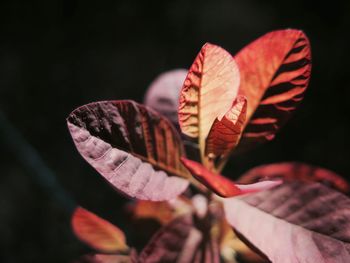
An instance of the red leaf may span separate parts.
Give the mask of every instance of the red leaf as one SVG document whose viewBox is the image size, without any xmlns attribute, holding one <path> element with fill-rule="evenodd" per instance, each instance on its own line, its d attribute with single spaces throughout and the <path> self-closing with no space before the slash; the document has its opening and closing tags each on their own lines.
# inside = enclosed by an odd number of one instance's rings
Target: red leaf
<svg viewBox="0 0 350 263">
<path fill-rule="evenodd" d="M 224 206 L 227 220 L 234 228 L 273 262 L 281 262 L 288 263 L 301 262 L 348 263 L 350 256 L 350 247 L 349 243 L 350 237 L 350 200 L 344 195 L 318 183 L 307 184 L 301 182 L 285 183 L 274 189 L 239 198 L 229 198 L 224 200 Z"/>
<path fill-rule="evenodd" d="M 161 74 L 152 82 L 147 90 L 144 101 L 144 104 L 149 107 L 154 109 L 168 118 L 174 125 L 178 126 L 178 114 L 179 96 L 182 86 L 187 74 L 187 69 L 174 69 Z"/>
<path fill-rule="evenodd" d="M 189 183 L 187 180 L 176 176 L 188 177 L 187 171 L 181 166 L 180 157 L 184 152 L 180 138 L 168 120 L 143 106 L 131 101 L 103 101 L 89 104 L 81 107 L 72 112 L 67 120 L 69 129 L 76 146 L 81 155 L 110 183 L 118 190 L 128 196 L 144 200 L 162 201 L 172 199 L 185 191 Z"/>
<path fill-rule="evenodd" d="M 182 257 L 182 253 L 188 253 L 190 249 L 191 251 L 197 247 L 191 245 L 196 244 L 201 240 L 201 237 L 193 238 L 193 235 L 190 239 L 191 242 L 186 242 L 189 237 L 191 232 L 193 228 L 193 223 L 191 217 L 188 215 L 176 219 L 171 222 L 156 233 L 151 240 L 146 246 L 141 253 L 138 262 L 142 263 L 161 262 L 188 262 L 184 260 L 178 260 Z"/>
<path fill-rule="evenodd" d="M 239 83 L 239 74 L 237 66 L 232 57 L 227 51 L 217 46 L 207 43 L 202 48 L 191 67 L 187 76 L 180 94 L 179 115 L 179 123 L 182 132 L 188 136 L 198 139 L 202 158 L 204 158 L 205 144 L 205 140 L 214 121 L 217 118 L 221 119 L 230 108 L 237 95 Z"/>
<path fill-rule="evenodd" d="M 282 181 L 264 181 L 248 185 L 240 185 L 236 184 L 227 178 L 219 174 L 214 173 L 205 168 L 204 166 L 199 163 L 189 160 L 185 158 L 181 158 L 181 160 L 185 166 L 191 173 L 192 175 L 211 190 L 221 197 L 231 197 L 248 193 L 251 193 L 260 191 L 265 190 L 280 184 Z"/>
<path fill-rule="evenodd" d="M 113 253 L 124 252 L 128 250 L 128 246 L 126 244 L 125 236 L 123 232 L 117 227 L 105 220 L 88 211 L 81 207 L 77 207 L 73 214 L 71 222 L 73 230 L 75 234 L 80 240 L 88 245 L 93 248 L 101 252 L 106 253 Z"/>
<path fill-rule="evenodd" d="M 313 166 L 306 164 L 295 162 L 283 162 L 285 163 L 280 163 L 264 165 L 259 166 L 252 169 L 247 172 L 240 177 L 239 182 L 241 183 L 248 184 L 259 181 L 261 179 L 268 179 L 279 178 L 284 180 L 282 181 L 294 181 L 296 180 L 306 182 L 320 182 L 339 190 L 345 193 L 349 192 L 350 188 L 349 184 L 342 177 L 331 171 L 323 168 Z"/>
<path fill-rule="evenodd" d="M 227 158 L 229 154 L 235 147 L 238 143 L 242 132 L 245 120 L 246 115 L 247 101 L 243 96 L 239 96 L 233 104 L 231 108 L 221 119 L 217 118 L 214 122 L 211 128 L 208 136 L 206 140 L 206 155 L 213 159 L 220 157 L 223 159 Z"/>
<path fill-rule="evenodd" d="M 239 67 L 241 79 L 240 88 L 239 92 L 247 97 L 248 102 L 247 115 L 248 125 L 247 125 L 242 138 L 242 149 L 248 145 L 254 145 L 259 141 L 271 140 L 280 127 L 283 125 L 302 100 L 309 81 L 311 69 L 311 55 L 309 42 L 305 34 L 298 30 L 288 29 L 271 32 L 259 38 L 244 48 L 234 57 Z"/>
</svg>

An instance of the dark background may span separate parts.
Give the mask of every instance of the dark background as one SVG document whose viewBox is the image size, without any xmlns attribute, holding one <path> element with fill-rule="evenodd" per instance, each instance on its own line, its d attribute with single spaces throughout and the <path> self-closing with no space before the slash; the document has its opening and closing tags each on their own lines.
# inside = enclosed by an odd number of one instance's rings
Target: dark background
<svg viewBox="0 0 350 263">
<path fill-rule="evenodd" d="M 326 167 L 349 178 L 349 102 L 350 98 L 349 75 L 349 36 L 350 16 L 349 1 L 260 1 L 256 0 L 176 1 L 113 1 L 101 3 L 85 1 L 13 1 L 0 2 L 1 33 L 0 38 L 0 110 L 8 120 L 7 125 L 2 118 L 0 145 L 0 262 L 68 262 L 88 250 L 71 233 L 69 222 L 69 204 L 60 201 L 54 196 L 60 191 L 55 185 L 50 189 L 50 179 L 41 178 L 19 159 L 19 149 L 15 149 L 12 142 L 18 142 L 16 147 L 22 143 L 15 133 L 3 131 L 11 123 L 40 154 L 46 165 L 52 169 L 57 181 L 64 191 L 80 204 L 115 223 L 122 226 L 126 224 L 120 207 L 124 200 L 106 184 L 76 151 L 66 127 L 65 118 L 76 107 L 93 101 L 109 99 L 133 99 L 140 102 L 149 83 L 161 72 L 178 67 L 189 67 L 200 48 L 207 41 L 220 45 L 234 54 L 246 44 L 268 31 L 290 27 L 304 30 L 311 40 L 313 64 L 311 83 L 301 107 L 279 134 L 275 140 L 232 161 L 224 173 L 235 176 L 256 165 L 272 162 L 296 160 Z"/>
</svg>

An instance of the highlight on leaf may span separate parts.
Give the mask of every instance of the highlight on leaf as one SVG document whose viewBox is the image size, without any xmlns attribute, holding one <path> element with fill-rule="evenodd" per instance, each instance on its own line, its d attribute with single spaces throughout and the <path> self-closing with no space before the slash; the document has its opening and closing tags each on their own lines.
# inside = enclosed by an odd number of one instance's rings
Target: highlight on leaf
<svg viewBox="0 0 350 263">
<path fill-rule="evenodd" d="M 202 157 L 202 161 L 204 161 L 205 149 L 205 141 L 212 125 L 216 118 L 222 119 L 222 118 L 232 106 L 233 101 L 235 100 L 238 92 L 239 82 L 239 73 L 237 65 L 231 55 L 226 51 L 220 47 L 208 43 L 203 46 L 191 67 L 190 68 L 181 91 L 178 115 L 179 113 L 179 122 L 181 130 L 184 134 L 198 140 L 199 145 Z"/>
<path fill-rule="evenodd" d="M 89 246 L 96 250 L 100 252 L 107 253 L 116 253 L 125 252 L 129 249 L 127 245 L 124 233 L 117 227 L 105 220 L 92 213 L 85 209 L 81 207 L 77 207 L 74 212 L 72 216 L 71 223 L 73 231 L 78 238 Z"/>
<path fill-rule="evenodd" d="M 241 176 L 238 181 L 239 183 L 248 184 L 254 183 L 259 181 L 262 179 L 266 180 L 271 179 L 281 179 L 287 182 L 297 181 L 308 182 L 319 182 L 327 186 L 331 187 L 340 191 L 347 194 L 349 193 L 350 187 L 347 181 L 337 174 L 327 169 L 298 162 L 285 162 L 281 163 L 269 164 L 258 166 L 248 171 Z"/>
<path fill-rule="evenodd" d="M 174 128 L 168 120 L 146 107 L 131 101 L 104 101 L 85 105 L 73 111 L 69 116 L 67 120 L 68 127 L 77 149 L 87 162 L 93 167 L 113 186 L 127 196 L 145 200 L 161 201 L 173 199 L 188 188 L 188 173 L 181 164 L 180 157 L 185 153 L 180 139 Z"/>
<path fill-rule="evenodd" d="M 287 263 L 302 262 L 327 262 L 347 263 L 350 256 L 349 248 L 350 230 L 349 216 L 350 199 L 341 193 L 319 183 L 287 182 L 273 189 L 239 198 L 232 198 L 224 199 L 225 216 L 230 224 L 253 245 L 267 256 L 273 262 L 283 262 Z"/>
<path fill-rule="evenodd" d="M 211 190 L 218 195 L 222 197 L 232 197 L 249 193 L 257 192 L 269 189 L 278 185 L 282 182 L 281 180 L 267 181 L 263 181 L 256 183 L 244 185 L 236 184 L 229 179 L 219 174 L 214 173 L 207 169 L 199 163 L 189 160 L 185 158 L 180 158 L 186 168 L 190 171 L 192 175 Z"/>
<path fill-rule="evenodd" d="M 247 113 L 247 125 L 244 132 L 240 149 L 248 148 L 255 145 L 256 143 L 272 139 L 277 131 L 287 120 L 302 100 L 310 79 L 311 67 L 311 54 L 309 41 L 305 34 L 300 30 L 288 29 L 284 30 L 273 31 L 259 38 L 242 49 L 234 58 L 238 65 L 241 79 L 239 93 L 247 97 L 248 102 Z"/>
</svg>

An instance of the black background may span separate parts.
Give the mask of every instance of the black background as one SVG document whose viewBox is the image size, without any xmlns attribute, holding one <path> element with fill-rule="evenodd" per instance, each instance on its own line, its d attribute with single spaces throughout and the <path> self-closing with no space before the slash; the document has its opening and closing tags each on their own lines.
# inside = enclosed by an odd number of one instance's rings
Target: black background
<svg viewBox="0 0 350 263">
<path fill-rule="evenodd" d="M 0 2 L 1 33 L 0 38 L 0 110 L 40 154 L 47 165 L 54 171 L 57 181 L 72 198 L 84 206 L 115 223 L 122 226 L 126 225 L 120 206 L 125 200 L 114 192 L 78 154 L 67 131 L 65 118 L 76 107 L 89 102 L 110 99 L 133 99 L 140 102 L 149 83 L 161 72 L 175 68 L 188 68 L 204 42 L 216 43 L 234 54 L 246 44 L 270 30 L 292 27 L 304 30 L 310 39 L 312 48 L 313 66 L 311 82 L 301 107 L 273 141 L 231 161 L 224 173 L 234 177 L 254 166 L 265 163 L 294 160 L 306 162 L 328 168 L 348 178 L 349 170 L 349 102 L 350 98 L 349 75 L 349 42 L 350 10 L 349 1 L 260 1 L 256 0 L 176 1 L 111 1 L 107 2 L 87 1 L 14 1 Z M 1 140 L 0 149 L 0 262 L 68 262 L 88 250 L 71 233 L 67 208 L 56 200 L 53 192 L 44 188 L 34 173 L 19 161 L 17 153 Z"/>
</svg>

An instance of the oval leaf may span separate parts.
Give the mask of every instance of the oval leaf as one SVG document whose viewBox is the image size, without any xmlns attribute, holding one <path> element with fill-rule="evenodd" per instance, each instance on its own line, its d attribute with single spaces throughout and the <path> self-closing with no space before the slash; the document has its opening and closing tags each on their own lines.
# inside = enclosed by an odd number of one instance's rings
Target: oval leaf
<svg viewBox="0 0 350 263">
<path fill-rule="evenodd" d="M 186 135 L 194 138 L 198 138 L 201 153 L 203 159 L 205 148 L 205 140 L 214 121 L 217 118 L 221 119 L 230 108 L 238 93 L 239 81 L 239 74 L 237 65 L 230 54 L 226 51 L 218 46 L 207 43 L 202 48 L 191 67 L 185 81 L 180 94 L 179 115 L 179 122 L 181 130 Z"/>
<path fill-rule="evenodd" d="M 106 101 L 88 104 L 77 109 L 70 114 L 67 120 L 69 130 L 76 146 L 81 155 L 110 183 L 118 190 L 128 196 L 144 200 L 162 201 L 172 199 L 185 191 L 189 183 L 184 179 L 176 176 L 188 177 L 187 172 L 181 165 L 180 157 L 184 152 L 180 139 L 169 121 L 147 108 L 132 101 Z"/>
<path fill-rule="evenodd" d="M 308 39 L 304 33 L 298 30 L 289 29 L 271 32 L 259 38 L 244 48 L 234 57 L 239 67 L 240 75 L 241 79 L 239 92 L 247 97 L 248 102 L 247 115 L 248 122 L 242 138 L 242 147 L 243 149 L 260 141 L 271 140 L 280 127 L 283 125 L 302 100 L 306 89 L 308 85 L 311 71 L 311 53 Z"/>
<path fill-rule="evenodd" d="M 161 229 L 153 236 L 151 240 L 146 246 L 141 253 L 138 262 L 142 263 L 159 262 L 179 262 L 178 259 L 182 257 L 182 251 L 187 250 L 194 244 L 192 243 L 198 243 L 198 238 L 193 240 L 191 237 L 191 244 L 186 243 L 186 241 L 190 236 L 191 231 L 193 228 L 193 224 L 191 216 L 187 215 L 178 218 L 174 220 L 167 225 Z"/>
<path fill-rule="evenodd" d="M 245 121 L 246 115 L 247 100 L 243 96 L 239 96 L 231 108 L 221 119 L 217 118 L 214 122 L 211 128 L 208 136 L 206 140 L 206 154 L 209 158 L 214 159 L 220 158 L 220 162 L 225 162 L 225 160 L 238 143 L 240 139 Z"/>
<path fill-rule="evenodd" d="M 147 90 L 144 100 L 144 104 L 149 107 L 154 109 L 168 118 L 174 125 L 178 126 L 178 116 L 179 94 L 187 74 L 187 69 L 174 69 L 161 74 L 152 82 Z"/>
<path fill-rule="evenodd" d="M 285 181 L 294 181 L 296 180 L 306 182 L 319 182 L 348 194 L 350 188 L 349 184 L 342 177 L 331 171 L 326 169 L 302 163 L 296 162 L 284 162 L 280 163 L 263 165 L 253 168 L 241 176 L 238 181 L 239 183 L 248 184 L 252 183 L 257 182 L 261 179 L 268 179 L 279 178 Z"/>
<path fill-rule="evenodd" d="M 244 194 L 256 192 L 268 189 L 280 184 L 281 184 L 281 180 L 271 181 L 264 181 L 252 184 L 246 185 L 242 185 L 236 184 L 229 179 L 219 174 L 212 172 L 199 163 L 189 160 L 185 158 L 181 158 L 181 160 L 185 166 L 191 173 L 192 175 L 211 190 L 221 197 L 231 197 Z"/>
<path fill-rule="evenodd" d="M 308 184 L 301 182 L 285 183 L 274 189 L 247 196 L 242 198 L 230 198 L 224 200 L 224 206 L 227 219 L 232 226 L 250 242 L 267 256 L 273 262 L 295 263 L 293 262 L 345 263 L 349 261 L 350 255 L 350 201 L 348 197 L 319 183 Z"/>
<path fill-rule="evenodd" d="M 124 252 L 128 250 L 124 233 L 117 227 L 105 220 L 92 213 L 81 207 L 77 207 L 72 216 L 71 222 L 73 231 L 80 240 L 96 250 L 105 253 L 113 253 Z"/>
</svg>

